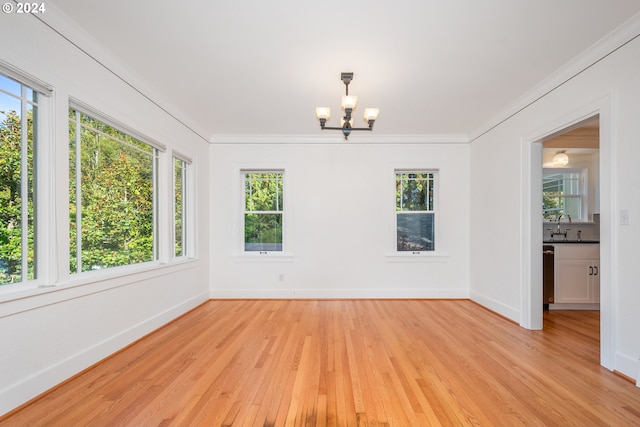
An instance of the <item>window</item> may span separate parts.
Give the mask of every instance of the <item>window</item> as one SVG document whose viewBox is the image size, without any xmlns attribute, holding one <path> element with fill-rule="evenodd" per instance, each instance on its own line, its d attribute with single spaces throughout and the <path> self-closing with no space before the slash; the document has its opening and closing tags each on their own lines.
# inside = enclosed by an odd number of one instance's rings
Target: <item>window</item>
<svg viewBox="0 0 640 427">
<path fill-rule="evenodd" d="M 553 169 L 545 169 L 543 175 L 543 218 L 554 220 L 558 219 L 560 215 L 570 216 L 573 220 L 579 220 L 584 219 L 585 193 L 584 181 L 585 170 Z"/>
<path fill-rule="evenodd" d="M 25 282 L 36 278 L 36 194 L 35 163 L 37 151 L 38 131 L 38 104 L 42 94 L 18 80 L 0 74 L 0 285 Z"/>
<path fill-rule="evenodd" d="M 435 251 L 436 193 L 436 171 L 396 171 L 395 175 L 396 183 L 396 250 L 400 252 L 412 251 L 418 253 L 422 251 Z"/>
<path fill-rule="evenodd" d="M 187 251 L 187 217 L 186 213 L 187 205 L 187 198 L 186 194 L 187 182 L 187 170 L 189 166 L 189 162 L 174 156 L 173 161 L 174 197 L 174 257 L 178 257 L 185 256 Z"/>
<path fill-rule="evenodd" d="M 243 213 L 244 235 L 244 251 L 266 253 L 273 251 L 283 252 L 283 171 L 243 171 L 244 205 Z"/>
<path fill-rule="evenodd" d="M 112 125 L 113 121 L 98 119 L 94 113 L 90 115 L 72 106 L 69 110 L 70 155 L 70 271 L 74 273 L 145 262 L 157 259 L 156 248 L 156 184 L 158 149 Z"/>
</svg>

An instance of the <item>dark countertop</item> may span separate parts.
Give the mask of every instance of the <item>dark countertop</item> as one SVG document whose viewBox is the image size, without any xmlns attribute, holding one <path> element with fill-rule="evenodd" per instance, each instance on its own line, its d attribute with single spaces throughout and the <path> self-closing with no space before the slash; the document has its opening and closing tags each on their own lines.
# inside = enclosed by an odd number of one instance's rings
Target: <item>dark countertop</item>
<svg viewBox="0 0 640 427">
<path fill-rule="evenodd" d="M 598 240 L 583 240 L 579 241 L 575 240 L 571 240 L 563 241 L 565 240 L 560 240 L 550 241 L 547 240 L 543 241 L 543 244 L 598 244 L 601 242 Z"/>
</svg>

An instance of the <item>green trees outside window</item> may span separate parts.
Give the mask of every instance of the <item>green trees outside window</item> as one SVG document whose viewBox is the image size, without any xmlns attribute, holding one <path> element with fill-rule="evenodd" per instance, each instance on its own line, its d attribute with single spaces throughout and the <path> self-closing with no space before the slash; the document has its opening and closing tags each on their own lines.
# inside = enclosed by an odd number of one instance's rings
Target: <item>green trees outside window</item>
<svg viewBox="0 0 640 427">
<path fill-rule="evenodd" d="M 396 251 L 435 251 L 435 172 L 418 172 L 408 171 L 406 172 L 396 172 Z"/>
<path fill-rule="evenodd" d="M 69 112 L 70 162 L 70 272 L 76 273 L 155 260 L 155 181 L 157 157 L 156 149 L 80 111 L 70 108 Z"/>
<path fill-rule="evenodd" d="M 185 255 L 186 245 L 186 203 L 186 197 L 185 193 L 186 187 L 186 180 L 187 162 L 179 158 L 173 157 L 174 181 L 174 257 L 180 257 Z"/>
<path fill-rule="evenodd" d="M 38 93 L 27 86 L 0 74 L 0 285 L 22 282 L 35 279 L 36 271 L 35 220 L 35 182 L 34 178 L 36 150 L 38 107 Z"/>
<path fill-rule="evenodd" d="M 249 252 L 254 251 L 266 252 L 271 251 L 282 251 L 283 235 L 283 172 L 244 172 L 244 250 Z"/>
</svg>

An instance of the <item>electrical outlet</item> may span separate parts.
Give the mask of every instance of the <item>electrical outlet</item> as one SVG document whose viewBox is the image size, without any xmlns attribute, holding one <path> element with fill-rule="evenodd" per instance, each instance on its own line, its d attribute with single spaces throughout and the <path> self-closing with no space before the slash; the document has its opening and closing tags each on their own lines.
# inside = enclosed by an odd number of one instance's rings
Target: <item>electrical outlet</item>
<svg viewBox="0 0 640 427">
<path fill-rule="evenodd" d="M 279 280 L 280 282 L 284 282 L 285 277 L 284 273 L 280 273 L 279 276 Z"/>
</svg>

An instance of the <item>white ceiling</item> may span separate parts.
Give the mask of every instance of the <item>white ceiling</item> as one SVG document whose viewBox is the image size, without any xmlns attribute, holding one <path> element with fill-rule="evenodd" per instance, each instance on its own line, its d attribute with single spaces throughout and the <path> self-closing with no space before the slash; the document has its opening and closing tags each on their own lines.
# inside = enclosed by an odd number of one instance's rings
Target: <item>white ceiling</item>
<svg viewBox="0 0 640 427">
<path fill-rule="evenodd" d="M 349 93 L 359 96 L 358 121 L 364 106 L 380 107 L 381 113 L 373 132 L 385 135 L 473 135 L 505 111 L 510 104 L 640 11 L 640 0 L 362 0 L 313 2 L 301 0 L 201 0 L 184 1 L 152 0 L 51 0 L 53 6 L 74 21 L 110 52 L 133 81 L 144 82 L 142 91 L 187 124 L 204 139 L 217 141 L 229 135 L 322 135 L 315 117 L 315 106 L 332 107 L 332 125 L 338 125 L 340 96 L 345 92 L 339 74 L 344 71 L 355 72 Z"/>
</svg>

